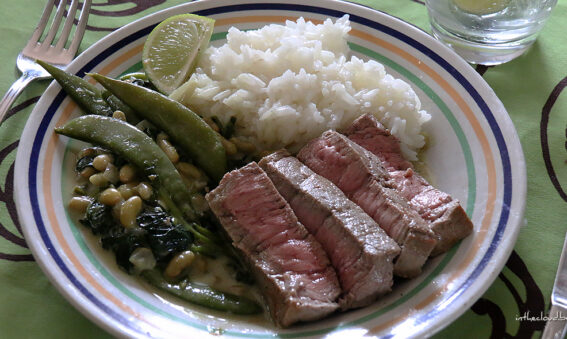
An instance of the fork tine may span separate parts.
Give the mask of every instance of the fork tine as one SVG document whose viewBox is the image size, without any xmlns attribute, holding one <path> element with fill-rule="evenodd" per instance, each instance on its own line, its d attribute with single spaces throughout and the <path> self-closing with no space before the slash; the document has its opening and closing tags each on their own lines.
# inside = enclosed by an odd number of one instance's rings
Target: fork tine
<svg viewBox="0 0 567 339">
<path fill-rule="evenodd" d="M 38 42 L 47 24 L 49 18 L 53 9 L 55 0 L 49 0 L 46 4 L 39 22 L 27 43 L 26 48 L 33 48 Z"/>
<path fill-rule="evenodd" d="M 72 0 L 68 10 L 66 19 L 58 41 L 55 47 L 58 50 L 62 50 L 66 43 L 70 33 L 72 26 L 74 22 L 78 5 L 78 0 Z"/>
<path fill-rule="evenodd" d="M 52 42 L 55 37 L 60 25 L 67 4 L 67 0 L 59 0 L 59 3 L 56 14 L 53 20 L 50 28 L 47 35 L 43 41 L 42 43 L 43 49 L 47 49 Z"/>
<path fill-rule="evenodd" d="M 91 4 L 91 0 L 84 0 L 82 5 L 81 12 L 74 36 L 68 49 L 68 53 L 75 55 L 77 51 L 85 31 L 88 19 Z"/>
</svg>

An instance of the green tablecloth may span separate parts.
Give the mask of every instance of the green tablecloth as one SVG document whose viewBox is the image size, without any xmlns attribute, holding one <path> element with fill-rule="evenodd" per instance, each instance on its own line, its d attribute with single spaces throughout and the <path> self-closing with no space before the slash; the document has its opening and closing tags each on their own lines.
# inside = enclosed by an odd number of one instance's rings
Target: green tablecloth
<svg viewBox="0 0 567 339">
<path fill-rule="evenodd" d="M 551 291 L 567 225 L 566 192 L 567 186 L 567 153 L 566 149 L 567 93 L 562 94 L 567 82 L 567 0 L 560 0 L 538 40 L 528 53 L 509 63 L 495 67 L 476 67 L 503 102 L 517 129 L 526 155 L 528 180 L 528 197 L 525 217 L 526 225 L 522 228 L 515 248 L 503 271 L 485 294 L 461 317 L 438 334 L 439 338 L 465 337 L 470 338 L 539 337 L 544 325 L 542 321 L 516 320 L 528 311 L 532 317 L 549 311 Z M 13 195 L 14 161 L 21 132 L 30 113 L 49 81 L 34 83 L 24 91 L 11 110 L 6 121 L 0 128 L 0 338 L 104 338 L 110 336 L 75 310 L 53 287 L 35 262 L 26 245 L 16 213 Z M 19 75 L 15 68 L 15 58 L 27 40 L 39 19 L 45 1 L 31 0 L 2 0 L 0 15 L 0 33 L 2 44 L 0 51 L 0 94 L 4 93 Z M 80 52 L 113 30 L 133 20 L 162 9 L 186 2 L 181 0 L 94 0 L 85 36 L 81 45 Z M 419 0 L 368 0 L 359 2 L 401 18 L 429 32 L 429 28 L 425 5 Z"/>
</svg>

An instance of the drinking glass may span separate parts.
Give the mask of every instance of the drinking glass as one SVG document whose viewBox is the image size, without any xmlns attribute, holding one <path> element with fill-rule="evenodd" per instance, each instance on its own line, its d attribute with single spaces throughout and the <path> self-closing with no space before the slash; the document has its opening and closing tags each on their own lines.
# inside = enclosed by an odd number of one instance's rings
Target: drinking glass
<svg viewBox="0 0 567 339">
<path fill-rule="evenodd" d="M 525 52 L 535 41 L 539 32 L 558 0 L 425 0 L 429 16 L 433 34 L 436 38 L 452 48 L 468 62 L 477 64 L 492 65 L 500 64 L 509 61 Z"/>
</svg>

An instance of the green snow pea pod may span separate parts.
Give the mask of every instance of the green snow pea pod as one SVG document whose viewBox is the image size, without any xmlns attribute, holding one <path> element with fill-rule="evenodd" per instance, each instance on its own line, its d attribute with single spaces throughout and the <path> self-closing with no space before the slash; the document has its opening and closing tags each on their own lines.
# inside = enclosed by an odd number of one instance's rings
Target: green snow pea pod
<svg viewBox="0 0 567 339">
<path fill-rule="evenodd" d="M 142 275 L 146 278 L 149 283 L 164 291 L 168 292 L 192 303 L 213 309 L 238 314 L 255 314 L 261 312 L 261 307 L 253 301 L 246 298 L 220 292 L 205 286 L 193 284 L 185 279 L 178 284 L 171 284 L 164 280 L 157 271 L 145 271 Z"/>
<path fill-rule="evenodd" d="M 173 139 L 213 180 L 219 181 L 227 170 L 227 160 L 224 148 L 221 141 L 221 137 L 199 116 L 183 105 L 157 92 L 138 86 L 121 81 L 108 78 L 98 74 L 91 74 L 101 85 L 137 112 L 139 116 L 146 119 L 168 134 Z"/>
<path fill-rule="evenodd" d="M 177 170 L 165 154 L 153 140 L 144 133 L 126 122 L 113 118 L 94 115 L 86 115 L 74 119 L 68 122 L 63 126 L 55 129 L 56 133 L 91 143 L 108 149 L 121 156 L 142 170 L 150 179 L 155 178 L 152 184 L 162 193 L 169 196 L 175 205 L 170 207 L 180 210 L 187 219 L 195 221 L 196 213 L 191 204 L 192 193 L 188 189 Z"/>
<path fill-rule="evenodd" d="M 60 69 L 41 60 L 35 61 L 54 77 L 63 89 L 79 106 L 83 110 L 88 114 L 94 114 L 98 115 L 111 116 L 114 111 L 103 98 L 100 90 L 86 80 Z"/>
</svg>

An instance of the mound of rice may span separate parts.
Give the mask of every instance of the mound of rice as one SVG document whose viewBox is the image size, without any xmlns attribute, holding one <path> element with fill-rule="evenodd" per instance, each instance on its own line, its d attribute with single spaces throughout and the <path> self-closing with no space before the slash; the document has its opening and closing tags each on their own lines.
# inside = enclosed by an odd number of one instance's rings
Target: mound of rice
<svg viewBox="0 0 567 339">
<path fill-rule="evenodd" d="M 347 15 L 333 22 L 329 18 L 318 26 L 301 18 L 295 22 L 287 21 L 285 25 L 268 25 L 258 30 L 244 32 L 235 28 L 228 29 L 227 43 L 219 47 L 209 47 L 204 53 L 190 79 L 170 96 L 205 117 L 215 116 L 225 123 L 232 115 L 237 118 L 235 134 L 254 143 L 261 149 L 275 150 L 284 147 L 294 151 L 326 130 L 344 128 L 360 115 L 367 113 L 373 114 L 401 140 L 404 153 L 409 160 L 416 160 L 416 151 L 424 145 L 424 137 L 420 134 L 422 125 L 431 117 L 420 108 L 420 100 L 407 83 L 386 73 L 384 66 L 374 60 L 364 61 L 354 56 L 350 57 L 347 36 L 351 28 Z"/>
</svg>

